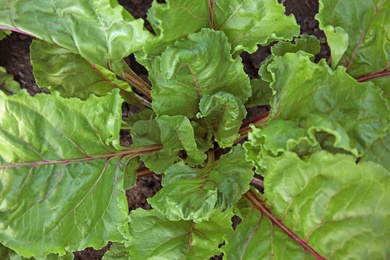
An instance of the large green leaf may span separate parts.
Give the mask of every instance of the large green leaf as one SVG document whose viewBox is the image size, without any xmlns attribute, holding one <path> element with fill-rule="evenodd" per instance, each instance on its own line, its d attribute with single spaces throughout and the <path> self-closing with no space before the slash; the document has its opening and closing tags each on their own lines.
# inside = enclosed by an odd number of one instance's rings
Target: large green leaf
<svg viewBox="0 0 390 260">
<path fill-rule="evenodd" d="M 131 259 L 129 251 L 126 248 L 124 244 L 119 243 L 115 243 L 111 245 L 109 250 L 105 253 L 102 259 L 103 260 L 127 260 Z"/>
<path fill-rule="evenodd" d="M 242 122 L 246 115 L 246 110 L 241 100 L 231 94 L 224 92 L 218 92 L 212 95 L 207 94 L 202 97 L 199 104 L 199 112 L 196 117 L 203 119 L 203 121 L 214 134 L 215 138 L 221 148 L 231 147 L 239 136 L 238 132 L 241 126 Z"/>
<path fill-rule="evenodd" d="M 237 229 L 236 234 L 227 239 L 225 253 L 229 257 L 240 256 L 244 259 L 250 259 L 255 253 L 258 259 L 266 259 L 272 256 L 279 259 L 312 259 L 308 250 L 312 249 L 311 255 L 320 255 L 327 259 L 387 259 L 390 255 L 390 207 L 388 200 L 390 193 L 390 173 L 375 163 L 361 163 L 357 165 L 354 157 L 340 154 L 336 155 L 322 151 L 313 154 L 308 161 L 301 160 L 296 154 L 288 152 L 270 161 L 267 168 L 268 172 L 264 180 L 265 193 L 263 198 L 250 192 L 247 197 L 261 213 L 253 212 L 247 215 Z"/>
<path fill-rule="evenodd" d="M 37 40 L 34 40 L 30 47 L 31 62 L 34 70 L 34 75 L 38 86 L 54 91 L 58 91 L 63 97 L 77 97 L 82 99 L 86 99 L 92 94 L 99 96 L 104 96 L 113 89 L 117 88 L 121 90 L 122 97 L 128 102 L 134 104 L 139 103 L 138 99 L 133 95 L 130 85 L 123 81 L 117 79 L 114 73 L 100 66 L 92 64 L 77 54 L 53 44 Z"/>
<path fill-rule="evenodd" d="M 358 83 L 346 73 L 342 66 L 333 72 L 323 60 L 318 65 L 310 61 L 310 55 L 298 53 L 288 53 L 281 57 L 275 57 L 273 62 L 266 67 L 268 74 L 266 78 L 272 77 L 271 87 L 275 93 L 271 100 L 271 107 L 270 118 L 296 121 L 298 125 L 309 128 L 310 126 L 319 130 L 326 128 L 339 133 L 344 132 L 349 139 L 347 144 L 343 143 L 338 146 L 358 156 L 362 155 L 375 139 L 385 135 L 390 123 L 390 113 L 386 102 L 381 95 L 381 90 L 370 82 Z"/>
<path fill-rule="evenodd" d="M 284 6 L 280 4 L 275 0 L 254 0 L 250 1 L 242 0 L 213 0 L 213 19 L 214 21 L 213 28 L 224 31 L 233 47 L 234 51 L 246 50 L 244 51 L 253 52 L 257 50 L 257 44 L 266 45 L 275 40 L 290 40 L 299 34 L 299 27 L 296 23 L 295 19 L 292 15 L 288 16 L 284 15 Z"/>
<path fill-rule="evenodd" d="M 78 53 L 85 59 L 108 69 L 111 69 L 118 74 L 122 74 L 122 59 L 130 54 L 142 48 L 145 40 L 149 37 L 149 33 L 143 28 L 143 21 L 140 19 L 136 20 L 115 1 L 107 0 L 75 1 L 69 1 L 55 0 L 51 1 L 41 0 L 32 1 L 26 0 L 3 0 L 0 9 L 0 25 L 5 26 L 12 30 L 29 34 L 50 43 L 54 43 L 74 53 Z"/>
<path fill-rule="evenodd" d="M 162 116 L 152 120 L 144 120 L 138 121 L 132 126 L 131 133 L 133 143 L 133 147 L 141 147 L 154 144 L 163 145 L 163 149 L 154 153 L 142 155 L 141 159 L 149 169 L 157 173 L 162 173 L 178 159 L 179 153 L 181 150 L 186 151 L 187 156 L 186 161 L 191 167 L 201 163 L 206 159 L 206 155 L 197 148 L 193 128 L 188 118 L 178 115 L 176 116 Z"/>
<path fill-rule="evenodd" d="M 390 70 L 389 72 L 390 50 L 389 46 L 390 40 L 390 32 L 388 29 L 390 26 L 390 18 L 389 14 L 390 6 L 390 2 L 386 0 L 378 0 L 368 1 L 362 0 L 356 1 L 320 0 L 319 14 L 315 17 L 320 21 L 320 27 L 325 33 L 332 52 L 332 66 L 343 65 L 347 68 L 347 72 L 355 78 L 370 76 L 365 79 L 375 79 L 374 82 L 384 90 L 388 98 L 390 98 Z"/>
<path fill-rule="evenodd" d="M 127 203 L 123 187 L 123 172 L 124 166 L 120 158 L 138 155 L 133 151 L 121 151 L 119 144 L 119 134 L 121 119 L 121 99 L 117 91 L 104 97 L 92 96 L 85 101 L 74 99 L 65 99 L 55 94 L 30 96 L 23 91 L 13 96 L 0 95 L 0 191 L 0 242 L 25 257 L 44 257 L 49 253 L 63 254 L 83 249 L 89 246 L 100 248 L 110 241 L 119 241 L 123 239 L 120 231 L 127 222 Z"/>
<path fill-rule="evenodd" d="M 143 50 L 143 53 L 138 55 L 138 59 L 141 63 L 148 64 L 153 58 L 157 56 L 169 45 L 173 42 L 193 33 L 199 32 L 203 28 L 210 28 L 223 31 L 227 36 L 233 47 L 232 52 L 240 52 L 243 50 L 250 52 L 257 50 L 259 44 L 266 45 L 275 40 L 290 40 L 299 34 L 299 27 L 292 15 L 288 16 L 284 16 L 284 7 L 275 0 L 255 0 L 251 1 L 233 0 L 204 0 L 195 2 L 191 0 L 167 0 L 166 3 L 161 4 L 155 1 L 148 13 L 148 19 L 157 35 L 156 37 L 148 39 Z"/>
<path fill-rule="evenodd" d="M 197 222 L 207 220 L 213 213 L 215 208 L 225 210 L 232 207 L 249 188 L 249 184 L 253 177 L 252 165 L 245 161 L 245 152 L 243 148 L 239 147 L 235 147 L 229 154 L 224 155 L 218 160 L 214 162 L 212 158 L 209 158 L 210 162 L 202 169 L 186 167 L 183 163 L 177 163 L 170 167 L 165 173 L 162 183 L 163 188 L 153 197 L 148 200 L 151 205 L 160 212 L 167 216 L 167 218 L 174 221 L 183 220 L 193 220 Z"/>
<path fill-rule="evenodd" d="M 367 157 L 364 159 L 371 161 L 377 162 L 383 166 L 390 172 L 390 159 L 389 161 L 390 155 L 390 132 L 389 130 L 385 136 L 374 141 L 367 152 Z"/>
<path fill-rule="evenodd" d="M 223 236 L 232 233 L 231 223 L 232 211 L 227 211 L 222 213 L 218 211 L 214 212 L 208 221 L 197 223 L 190 221 L 171 221 L 162 214 L 155 210 L 148 210 L 138 209 L 130 213 L 130 241 L 127 243 L 132 259 L 146 259 L 150 260 L 169 259 L 209 259 L 213 256 L 220 253 L 219 244 L 223 242 Z"/>
<path fill-rule="evenodd" d="M 152 94 L 153 100 L 152 106 L 157 115 L 184 115 L 190 118 L 194 117 L 199 110 L 198 104 L 201 98 L 205 95 L 211 95 L 223 91 L 231 94 L 245 102 L 251 93 L 249 78 L 245 73 L 240 58 L 233 59 L 230 53 L 230 46 L 224 33 L 214 31 L 210 29 L 203 29 L 200 33 L 192 34 L 187 38 L 177 42 L 172 47 L 168 47 L 162 54 L 153 61 L 150 73 L 150 78 L 153 84 Z"/>
<path fill-rule="evenodd" d="M 8 74 L 5 68 L 1 67 L 0 68 L 0 90 L 9 95 L 15 94 L 17 92 L 21 89 L 20 84 L 16 81 L 14 80 L 13 75 Z"/>
</svg>

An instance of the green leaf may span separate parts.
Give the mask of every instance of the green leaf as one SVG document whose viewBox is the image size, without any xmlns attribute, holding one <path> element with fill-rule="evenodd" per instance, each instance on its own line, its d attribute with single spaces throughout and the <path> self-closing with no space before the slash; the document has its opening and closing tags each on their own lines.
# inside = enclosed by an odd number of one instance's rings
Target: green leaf
<svg viewBox="0 0 390 260">
<path fill-rule="evenodd" d="M 10 249 L 0 244 L 0 259 L 5 260 L 33 260 L 37 258 L 26 258 L 19 255 L 17 253 Z M 46 257 L 43 259 L 48 260 L 74 260 L 73 253 L 71 253 L 67 252 L 64 256 L 60 256 L 56 254 L 50 254 Z"/>
<path fill-rule="evenodd" d="M 284 41 L 279 42 L 271 47 L 271 51 L 272 55 L 277 56 L 282 56 L 287 53 L 295 53 L 299 51 L 303 51 L 315 55 L 319 53 L 320 51 L 320 42 L 315 36 L 311 35 L 302 35 L 298 38 L 294 38 L 294 43 L 290 42 L 282 42 Z"/>
<path fill-rule="evenodd" d="M 123 185 L 124 190 L 129 190 L 135 186 L 137 178 L 137 171 L 140 166 L 140 162 L 138 158 L 129 158 L 125 163 L 126 166 L 124 172 L 124 187 Z"/>
<path fill-rule="evenodd" d="M 148 210 L 138 209 L 130 213 L 130 230 L 131 240 L 126 244 L 133 259 L 146 259 L 150 260 L 165 259 L 209 259 L 213 256 L 220 253 L 219 244 L 223 242 L 223 236 L 232 233 L 231 222 L 232 213 L 215 211 L 208 221 L 197 223 L 190 221 L 170 221 L 162 214 L 154 210 Z"/>
<path fill-rule="evenodd" d="M 222 30 L 227 36 L 235 52 L 244 50 L 251 53 L 257 50 L 257 45 L 267 45 L 273 41 L 278 40 L 290 40 L 295 36 L 299 35 L 299 27 L 296 23 L 295 19 L 293 15 L 287 16 L 284 13 L 285 10 L 283 5 L 274 0 L 251 1 L 235 0 L 214 1 L 213 11 L 214 17 L 214 28 L 218 30 Z"/>
<path fill-rule="evenodd" d="M 197 222 L 208 220 L 213 213 L 215 208 L 222 210 L 230 209 L 249 188 L 249 184 L 253 177 L 252 165 L 245 161 L 245 150 L 238 145 L 228 154 L 224 155 L 217 161 L 211 162 L 203 168 L 190 168 L 181 163 L 177 163 L 171 166 L 165 173 L 162 183 L 163 188 L 153 197 L 147 200 L 153 207 L 168 217 L 167 218 L 174 221 L 183 220 L 193 220 Z"/>
<path fill-rule="evenodd" d="M 269 83 L 261 79 L 252 79 L 250 82 L 252 89 L 252 94 L 247 101 L 245 105 L 250 108 L 251 107 L 269 105 L 271 97 L 272 97 L 272 90 L 269 86 Z"/>
<path fill-rule="evenodd" d="M 390 254 L 389 245 L 390 229 L 390 207 L 386 199 L 390 196 L 390 174 L 385 169 L 374 163 L 361 163 L 356 166 L 355 159 L 351 156 L 339 154 L 335 155 L 322 151 L 312 155 L 308 161 L 302 161 L 293 153 L 288 152 L 277 158 L 271 160 L 268 166 L 268 172 L 264 179 L 265 199 L 258 195 L 259 199 L 252 196 L 247 197 L 261 213 L 255 211 L 247 216 L 238 227 L 235 234 L 227 239 L 224 251 L 227 257 L 240 255 L 242 259 L 251 259 L 251 254 L 260 259 L 266 259 L 272 257 L 280 259 L 314 259 L 304 248 L 309 246 L 326 259 L 386 259 Z"/>
<path fill-rule="evenodd" d="M 104 255 L 102 259 L 103 260 L 126 260 L 131 259 L 129 251 L 126 248 L 124 244 L 118 243 L 113 243 L 110 248 Z"/>
<path fill-rule="evenodd" d="M 153 61 L 150 73 L 150 78 L 153 84 L 152 94 L 153 100 L 152 106 L 157 115 L 182 115 L 193 118 L 199 110 L 198 104 L 204 95 L 211 95 L 221 91 L 229 93 L 240 99 L 243 103 L 247 100 L 251 93 L 249 79 L 245 73 L 241 62 L 241 58 L 233 59 L 230 53 L 230 46 L 225 35 L 221 32 L 217 32 L 209 29 L 203 29 L 200 33 L 192 34 L 187 38 L 177 42 L 172 47 L 168 47 L 162 54 Z"/>
<path fill-rule="evenodd" d="M 30 47 L 31 62 L 33 67 L 35 78 L 38 86 L 54 91 L 58 91 L 63 97 L 77 97 L 81 99 L 86 99 L 92 94 L 99 96 L 103 96 L 115 88 L 120 89 L 122 97 L 129 103 L 138 105 L 139 101 L 132 93 L 132 90 L 129 84 L 123 81 L 117 79 L 114 73 L 98 65 L 92 64 L 79 55 L 53 44 L 37 40 L 34 40 Z"/>
<path fill-rule="evenodd" d="M 372 161 L 382 165 L 384 167 L 390 172 L 390 162 L 389 158 L 390 152 L 390 145 L 389 147 L 390 141 L 390 132 L 389 130 L 385 136 L 374 141 L 372 145 L 370 147 L 367 152 L 367 156 L 364 160 L 371 161 Z"/>
<path fill-rule="evenodd" d="M 9 95 L 15 94 L 17 92 L 21 89 L 20 84 L 13 79 L 13 75 L 7 74 L 7 72 L 5 68 L 4 67 L 0 67 L 0 90 L 6 94 Z"/>
<path fill-rule="evenodd" d="M 141 111 L 136 113 L 132 113 L 126 120 L 126 122 L 131 129 L 137 121 L 145 120 L 146 121 L 154 119 L 156 116 L 153 110 L 149 109 L 145 109 Z"/>
<path fill-rule="evenodd" d="M 152 6 L 148 11 L 148 15 L 147 18 L 157 35 L 156 37 L 152 37 L 147 40 L 143 49 L 144 53 L 137 55 L 137 60 L 143 64 L 147 63 L 155 57 L 161 54 L 166 47 L 175 41 L 188 35 L 199 31 L 203 28 L 209 27 L 210 24 L 209 19 L 209 11 L 207 1 L 195 2 L 191 0 L 169 0 L 161 4 L 154 0 Z"/>
<path fill-rule="evenodd" d="M 137 54 L 137 60 L 143 64 L 150 66 L 150 61 L 162 53 L 164 49 L 175 41 L 185 37 L 190 34 L 199 32 L 203 28 L 211 28 L 215 30 L 220 30 L 224 32 L 232 46 L 232 52 L 240 52 L 243 50 L 250 52 L 254 52 L 259 44 L 266 45 L 275 40 L 290 40 L 295 36 L 299 34 L 299 27 L 296 23 L 293 15 L 287 16 L 284 15 L 284 7 L 275 0 L 257 1 L 244 1 L 212 0 L 197 2 L 189 0 L 167 0 L 166 3 L 160 4 L 155 0 L 148 13 L 148 20 L 152 26 L 157 35 L 148 39 L 142 52 Z"/>
<path fill-rule="evenodd" d="M 122 59 L 128 56 L 129 54 L 141 49 L 145 41 L 150 35 L 143 27 L 143 20 L 139 19 L 136 20 L 115 1 L 105 0 L 79 1 L 77 2 L 56 0 L 52 1 L 40 0 L 35 1 L 15 0 L 9 0 L 0 7 L 0 25 L 5 26 L 12 30 L 25 33 L 36 37 L 47 42 L 56 44 L 74 53 L 79 54 L 85 59 L 93 63 L 112 70 L 118 74 L 122 74 Z"/>
<path fill-rule="evenodd" d="M 187 156 L 186 161 L 191 167 L 203 162 L 206 158 L 206 155 L 197 148 L 194 135 L 194 131 L 190 122 L 186 117 L 178 115 L 176 116 L 162 116 L 153 120 L 145 121 L 139 121 L 134 124 L 131 130 L 131 134 L 133 142 L 133 147 L 141 147 L 149 145 L 160 144 L 164 145 L 162 150 L 153 153 L 140 156 L 142 160 L 149 169 L 157 173 L 162 173 L 178 159 L 179 151 L 186 151 Z"/>
<path fill-rule="evenodd" d="M 117 91 L 102 98 L 92 96 L 85 101 L 74 99 L 65 99 L 57 95 L 46 95 L 40 94 L 32 97 L 24 91 L 12 96 L 0 95 L 0 168 L 1 172 L 0 215 L 0 242 L 17 252 L 20 256 L 42 258 L 51 252 L 63 255 L 67 252 L 79 251 L 89 246 L 101 248 L 109 241 L 121 241 L 123 238 L 120 231 L 127 222 L 127 202 L 123 187 L 123 164 L 120 158 L 138 155 L 133 151 L 117 151 L 122 149 L 119 144 L 119 134 L 121 119 L 121 99 Z"/>
<path fill-rule="evenodd" d="M 211 130 L 215 137 L 215 139 L 221 148 L 231 147 L 239 136 L 238 132 L 241 126 L 242 122 L 246 115 L 246 110 L 241 100 L 229 93 L 223 92 L 218 92 L 212 95 L 207 94 L 202 97 L 199 104 L 199 108 L 200 112 L 196 115 L 203 120 Z"/>
<path fill-rule="evenodd" d="M 288 53 L 281 57 L 275 57 L 273 62 L 266 68 L 273 78 L 270 87 L 276 92 L 271 101 L 271 107 L 270 118 L 274 119 L 289 120 L 305 123 L 311 115 L 311 121 L 306 123 L 307 125 L 326 124 L 327 129 L 332 123 L 334 132 L 340 129 L 349 136 L 348 146 L 339 147 L 348 150 L 357 156 L 362 155 L 375 139 L 385 135 L 390 123 L 390 116 L 389 109 L 381 94 L 381 90 L 372 83 L 358 83 L 346 73 L 344 67 L 339 67 L 336 71 L 332 71 L 323 59 L 319 64 L 312 63 L 309 56 L 298 53 Z"/>
<path fill-rule="evenodd" d="M 347 68 L 347 72 L 355 78 L 370 76 L 364 80 L 375 79 L 373 81 L 385 91 L 388 99 L 390 98 L 389 76 L 390 54 L 389 43 L 390 33 L 387 29 L 390 25 L 390 19 L 388 12 L 390 6 L 390 2 L 382 0 L 366 1 L 355 1 L 352 3 L 346 1 L 328 0 L 321 0 L 320 3 L 319 13 L 316 17 L 320 23 L 320 27 L 325 33 L 332 52 L 332 66 L 343 65 Z"/>
<path fill-rule="evenodd" d="M 7 30 L 0 30 L 0 40 L 4 39 L 6 37 L 11 34 L 11 31 Z"/>
</svg>

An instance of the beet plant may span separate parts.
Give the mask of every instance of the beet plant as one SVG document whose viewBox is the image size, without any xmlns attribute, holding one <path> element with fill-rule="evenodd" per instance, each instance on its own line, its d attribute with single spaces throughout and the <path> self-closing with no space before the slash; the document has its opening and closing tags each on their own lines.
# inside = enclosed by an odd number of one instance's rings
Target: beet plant
<svg viewBox="0 0 390 260">
<path fill-rule="evenodd" d="M 299 28 L 293 16 L 284 14 L 284 7 L 275 0 L 168 0 L 164 3 L 154 2 L 148 12 L 148 20 L 154 32 L 146 31 L 143 19 L 135 19 L 114 0 L 67 1 L 63 0 L 0 0 L 0 18 L 1 38 L 11 31 L 35 37 L 31 47 L 31 59 L 37 84 L 49 93 L 30 96 L 1 70 L 0 117 L 0 254 L 4 260 L 16 256 L 28 258 L 73 259 L 72 252 L 91 247 L 98 249 L 113 242 L 103 259 L 206 259 L 222 253 L 225 259 L 390 259 L 390 109 L 388 104 L 390 92 L 390 17 L 390 0 L 321 0 L 317 19 L 331 49 L 331 59 L 314 62 L 314 57 L 319 51 L 319 40 L 312 36 L 299 34 Z M 137 178 L 147 174 L 162 174 L 162 189 L 149 199 L 152 210 L 137 209 L 129 213 L 125 191 L 133 187 Z M 258 78 L 250 80 L 244 71 L 240 53 L 254 51 L 274 42 L 269 57 L 262 63 Z M 149 81 L 142 80 L 123 60 L 131 54 L 148 70 Z M 131 130 L 131 147 L 120 146 L 120 129 Z M 122 102 L 130 103 L 137 111 L 122 121 Z M 242 222 L 232 228 L 233 215 Z"/>
</svg>

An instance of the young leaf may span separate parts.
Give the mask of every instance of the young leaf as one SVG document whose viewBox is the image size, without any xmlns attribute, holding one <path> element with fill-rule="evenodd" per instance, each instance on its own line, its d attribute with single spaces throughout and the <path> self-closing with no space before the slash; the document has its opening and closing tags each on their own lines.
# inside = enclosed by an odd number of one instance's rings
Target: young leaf
<svg viewBox="0 0 390 260">
<path fill-rule="evenodd" d="M 390 2 L 381 0 L 367 1 L 362 0 L 351 3 L 346 1 L 328 0 L 321 0 L 320 3 L 319 13 L 316 17 L 320 23 L 320 27 L 325 33 L 332 52 L 332 66 L 343 65 L 347 68 L 347 72 L 354 77 L 366 80 L 375 79 L 374 82 L 384 90 L 388 99 L 390 96 L 389 77 L 382 77 L 390 75 L 389 67 L 390 53 L 390 49 L 388 48 L 390 33 L 387 29 L 390 25 L 390 19 L 388 12 L 390 6 Z"/>
<path fill-rule="evenodd" d="M 112 70 L 118 74 L 122 74 L 122 59 L 132 53 L 142 48 L 144 42 L 150 35 L 143 27 L 143 20 L 136 20 L 115 1 L 103 0 L 81 1 L 76 2 L 72 1 L 54 1 L 38 0 L 34 1 L 10 0 L 0 6 L 0 25 L 8 29 L 20 32 L 34 36 L 49 43 L 53 43 L 81 56 L 85 59 L 93 63 Z"/>
<path fill-rule="evenodd" d="M 113 243 L 110 248 L 104 255 L 102 259 L 103 260 L 126 260 L 131 259 L 129 251 L 126 248 L 124 244 L 118 243 Z"/>
<path fill-rule="evenodd" d="M 241 100 L 229 93 L 223 92 L 218 92 L 212 95 L 207 94 L 202 97 L 199 104 L 199 109 L 200 111 L 197 115 L 198 118 L 202 118 L 204 123 L 210 128 L 215 137 L 215 139 L 221 148 L 231 147 L 239 136 L 238 132 L 241 126 L 242 122 L 246 115 L 246 110 Z"/>
<path fill-rule="evenodd" d="M 322 151 L 313 154 L 308 161 L 302 161 L 293 153 L 287 152 L 277 158 L 272 159 L 268 165 L 264 183 L 266 200 L 250 192 L 246 196 L 260 212 L 248 215 L 238 227 L 235 235 L 227 239 L 226 254 L 249 256 L 254 252 L 260 253 L 262 259 L 270 257 L 294 259 L 302 259 L 311 254 L 320 259 L 344 259 L 348 258 L 385 259 L 390 253 L 388 246 L 390 234 L 390 207 L 386 200 L 390 195 L 390 173 L 375 163 L 361 163 L 356 166 L 355 159 L 351 156 L 339 154 L 335 155 Z"/>
<path fill-rule="evenodd" d="M 7 30 L 0 30 L 0 40 L 4 39 L 6 37 L 11 34 L 11 31 Z"/>
<path fill-rule="evenodd" d="M 100 248 L 110 241 L 122 241 L 123 237 L 119 231 L 127 222 L 127 202 L 123 187 L 123 169 L 125 165 L 121 162 L 121 158 L 135 156 L 154 149 L 136 149 L 123 151 L 119 144 L 119 134 L 121 119 L 121 99 L 117 91 L 110 93 L 103 97 L 92 96 L 85 101 L 74 99 L 65 99 L 57 95 L 36 95 L 32 97 L 23 91 L 8 97 L 0 92 L 0 168 L 1 174 L 0 213 L 0 242 L 17 252 L 20 256 L 43 258 L 49 253 L 63 254 L 83 249 L 89 246 Z"/>
<path fill-rule="evenodd" d="M 216 93 L 222 91 L 232 94 L 243 102 L 247 100 L 251 93 L 249 78 L 245 73 L 240 58 L 233 59 L 230 53 L 230 46 L 225 35 L 221 32 L 217 32 L 209 29 L 203 29 L 200 33 L 192 34 L 187 38 L 180 41 L 176 42 L 175 46 L 169 47 L 158 57 L 153 61 L 150 73 L 150 78 L 153 84 L 152 94 L 153 100 L 152 106 L 157 115 L 182 115 L 193 118 L 199 110 L 198 104 L 203 95 L 207 94 L 211 95 Z"/>
<path fill-rule="evenodd" d="M 297 53 L 288 53 L 281 57 L 275 57 L 273 62 L 266 68 L 273 80 L 269 86 L 276 92 L 271 101 L 271 107 L 270 118 L 295 121 L 299 122 L 306 120 L 312 115 L 310 123 L 314 128 L 317 124 L 336 125 L 335 132 L 341 126 L 350 138 L 349 144 L 351 152 L 358 156 L 362 155 L 375 139 L 384 135 L 390 123 L 390 116 L 389 109 L 381 94 L 381 90 L 369 82 L 363 84 L 357 82 L 347 74 L 343 68 L 339 67 L 336 71 L 332 71 L 324 61 L 317 64 L 311 62 L 307 54 Z M 314 114 L 319 115 L 314 118 Z M 357 148 L 357 152 L 352 150 Z"/>
<path fill-rule="evenodd" d="M 320 42 L 315 36 L 311 35 L 302 35 L 298 38 L 294 38 L 294 43 L 290 42 L 282 42 L 284 41 L 279 42 L 271 47 L 271 51 L 272 55 L 277 56 L 282 56 L 287 53 L 295 53 L 301 51 L 302 51 L 313 54 L 314 55 L 318 54 L 320 51 Z"/>
<path fill-rule="evenodd" d="M 153 207 L 168 217 L 167 218 L 174 221 L 183 220 L 193 220 L 196 222 L 207 220 L 213 213 L 215 208 L 222 210 L 230 209 L 249 188 L 249 184 L 253 177 L 252 165 L 245 160 L 245 150 L 238 145 L 228 154 L 222 156 L 219 160 L 210 163 L 204 168 L 190 168 L 181 163 L 177 163 L 170 167 L 165 173 L 162 183 L 163 188 L 153 197 L 147 200 Z"/>
<path fill-rule="evenodd" d="M 186 117 L 178 115 L 176 116 L 162 116 L 153 120 L 145 121 L 139 121 L 134 124 L 131 130 L 131 134 L 133 142 L 133 147 L 141 147 L 149 145 L 160 144 L 164 145 L 162 150 L 153 153 L 140 156 L 142 160 L 149 169 L 157 173 L 162 173 L 178 159 L 178 153 L 182 150 L 186 151 L 187 156 L 186 161 L 191 167 L 203 162 L 206 158 L 206 155 L 197 148 L 194 135 L 194 131 L 190 122 Z"/>
<path fill-rule="evenodd" d="M 63 97 L 77 97 L 82 99 L 86 99 L 92 94 L 99 96 L 103 96 L 115 88 L 120 89 L 122 97 L 129 103 L 139 105 L 138 99 L 132 94 L 132 90 L 129 84 L 123 81 L 117 79 L 114 73 L 97 65 L 92 64 L 77 54 L 53 44 L 37 40 L 34 40 L 30 47 L 31 62 L 36 80 L 38 86 L 49 89 L 51 91 L 58 91 Z"/>
<path fill-rule="evenodd" d="M 19 83 L 13 79 L 13 75 L 7 74 L 6 68 L 0 67 L 0 90 L 4 92 L 5 94 L 10 95 L 17 93 L 21 88 Z"/>
<path fill-rule="evenodd" d="M 232 233 L 231 223 L 232 211 L 223 212 L 215 211 L 210 218 L 209 221 L 198 223 L 191 221 L 171 221 L 162 214 L 155 210 L 148 210 L 138 209 L 130 213 L 130 240 L 126 245 L 130 252 L 132 258 L 138 259 L 208 259 L 213 256 L 220 253 L 219 244 L 223 242 L 223 236 Z"/>
<path fill-rule="evenodd" d="M 284 6 L 280 4 L 275 0 L 250 1 L 234 0 L 211 0 L 212 4 L 213 18 L 213 28 L 224 31 L 233 47 L 233 51 L 242 51 L 253 52 L 257 50 L 259 44 L 266 45 L 275 40 L 290 40 L 299 34 L 299 27 L 296 23 L 295 18 L 291 15 L 287 17 L 284 13 Z"/>
</svg>

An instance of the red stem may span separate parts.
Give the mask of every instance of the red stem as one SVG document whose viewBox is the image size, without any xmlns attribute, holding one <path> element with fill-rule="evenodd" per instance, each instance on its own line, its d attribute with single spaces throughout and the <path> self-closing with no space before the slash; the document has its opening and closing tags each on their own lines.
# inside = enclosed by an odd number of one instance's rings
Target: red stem
<svg viewBox="0 0 390 260">
<path fill-rule="evenodd" d="M 277 218 L 271 213 L 270 209 L 265 206 L 264 201 L 261 200 L 254 192 L 250 190 L 245 195 L 246 198 L 260 211 L 262 215 L 266 216 L 270 221 L 278 227 L 307 251 L 313 255 L 316 259 L 322 260 L 326 260 L 326 258 L 325 258 L 308 245 L 308 243 L 299 237 L 291 230 L 287 227 Z"/>
<path fill-rule="evenodd" d="M 126 66 L 124 66 L 124 78 L 128 83 L 134 87 L 149 99 L 150 102 L 152 100 L 150 92 L 151 92 L 151 86 L 147 83 L 141 78 L 124 62 L 122 63 Z"/>
<path fill-rule="evenodd" d="M 92 156 L 88 156 L 81 158 L 66 159 L 52 160 L 44 160 L 36 162 L 16 163 L 17 164 L 0 165 L 0 169 L 4 169 L 20 167 L 35 167 L 41 165 L 64 164 L 74 163 L 79 162 L 84 162 L 96 160 L 101 159 L 110 159 L 116 157 L 135 157 L 140 155 L 154 152 L 158 151 L 162 149 L 162 145 L 151 145 L 153 146 L 148 146 L 140 148 L 129 148 L 123 151 L 113 152 Z"/>
<path fill-rule="evenodd" d="M 383 70 L 379 72 L 374 73 L 365 75 L 357 78 L 355 79 L 359 82 L 363 82 L 376 78 L 388 76 L 390 75 L 390 71 L 387 71 L 386 69 L 384 70 Z"/>
<path fill-rule="evenodd" d="M 239 131 L 240 137 L 234 142 L 237 143 L 238 143 L 247 137 L 249 132 L 251 131 L 251 129 L 250 125 L 253 124 L 257 126 L 261 125 L 263 122 L 267 120 L 269 115 L 269 111 L 268 111 L 263 114 L 244 124 L 242 126 Z"/>
</svg>

